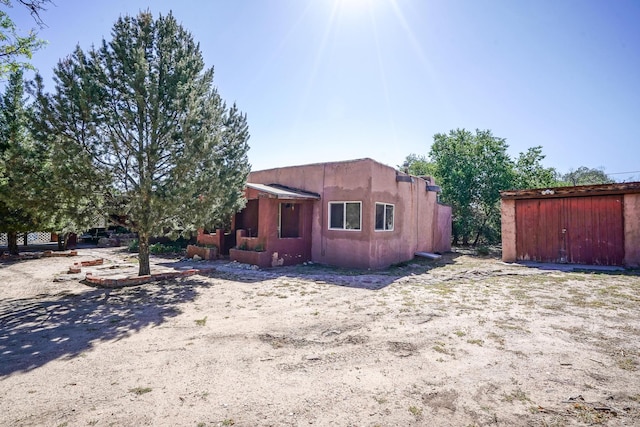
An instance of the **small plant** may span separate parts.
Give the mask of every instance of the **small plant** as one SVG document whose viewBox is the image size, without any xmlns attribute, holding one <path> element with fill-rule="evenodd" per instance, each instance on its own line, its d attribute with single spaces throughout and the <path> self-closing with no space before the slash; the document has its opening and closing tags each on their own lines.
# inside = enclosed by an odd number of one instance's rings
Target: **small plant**
<svg viewBox="0 0 640 427">
<path fill-rule="evenodd" d="M 373 398 L 378 404 L 382 404 L 387 403 L 388 400 L 384 397 L 374 396 Z"/>
<path fill-rule="evenodd" d="M 462 337 L 466 335 L 466 333 L 464 331 L 458 330 L 453 333 L 459 337 Z"/>
<path fill-rule="evenodd" d="M 503 399 L 501 400 L 511 403 L 515 400 L 522 402 L 528 402 L 532 401 L 526 396 L 526 393 L 519 388 L 518 388 L 509 394 L 504 393 L 503 395 Z"/>
<path fill-rule="evenodd" d="M 235 425 L 235 421 L 232 419 L 226 419 L 222 421 L 222 426 L 231 426 Z"/>
<path fill-rule="evenodd" d="M 411 406 L 409 407 L 409 411 L 414 417 L 418 418 L 421 418 L 422 414 L 422 409 L 416 406 Z"/>
<path fill-rule="evenodd" d="M 244 241 L 237 245 L 237 249 L 240 250 L 248 250 L 248 246 L 246 241 Z"/>
<path fill-rule="evenodd" d="M 137 388 L 133 388 L 129 389 L 129 392 L 133 393 L 139 396 L 150 392 L 152 391 L 152 389 L 148 387 L 135 387 Z"/>
<path fill-rule="evenodd" d="M 259 244 L 255 246 L 254 251 L 257 252 L 264 252 L 265 250 L 264 246 L 263 244 Z"/>
<path fill-rule="evenodd" d="M 206 325 L 207 317 L 206 315 L 203 319 L 196 319 L 195 322 L 197 326 L 204 326 Z"/>
<path fill-rule="evenodd" d="M 633 359 L 629 358 L 625 358 L 623 359 L 622 359 L 617 362 L 617 366 L 621 369 L 631 371 L 636 371 L 637 369 L 636 363 Z"/>
</svg>

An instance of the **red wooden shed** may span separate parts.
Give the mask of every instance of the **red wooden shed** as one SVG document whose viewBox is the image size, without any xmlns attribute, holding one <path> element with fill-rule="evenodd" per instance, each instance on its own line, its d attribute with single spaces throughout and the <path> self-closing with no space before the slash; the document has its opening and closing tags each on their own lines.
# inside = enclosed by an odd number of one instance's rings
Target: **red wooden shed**
<svg viewBox="0 0 640 427">
<path fill-rule="evenodd" d="M 640 267 L 640 182 L 583 186 L 501 191 L 503 261 L 509 262 L 526 260 L 543 262 Z"/>
</svg>

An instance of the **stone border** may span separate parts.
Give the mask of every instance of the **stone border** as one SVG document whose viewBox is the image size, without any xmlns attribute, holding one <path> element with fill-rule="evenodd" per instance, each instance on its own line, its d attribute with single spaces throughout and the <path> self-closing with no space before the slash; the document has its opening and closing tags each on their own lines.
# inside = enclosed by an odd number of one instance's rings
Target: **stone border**
<svg viewBox="0 0 640 427">
<path fill-rule="evenodd" d="M 68 270 L 68 274 L 77 274 L 81 272 L 81 268 L 84 267 L 103 265 L 104 261 L 104 259 L 103 258 L 99 258 L 94 260 L 77 262 L 70 266 Z"/>
<path fill-rule="evenodd" d="M 17 255 L 13 255 L 0 251 L 0 259 L 14 261 L 38 259 L 42 257 L 71 257 L 79 255 L 76 250 L 61 252 L 56 252 L 49 250 L 47 250 L 41 253 L 37 252 L 23 252 Z"/>
<path fill-rule="evenodd" d="M 49 250 L 45 251 L 44 251 L 42 256 L 45 257 L 68 257 L 77 256 L 78 252 L 75 250 L 70 251 L 66 252 L 56 252 Z"/>
<path fill-rule="evenodd" d="M 105 262 L 103 258 L 99 258 L 91 261 L 83 261 L 74 263 L 75 268 L 76 267 L 84 267 L 101 265 Z"/>
<path fill-rule="evenodd" d="M 198 274 L 207 273 L 217 270 L 214 268 L 207 269 L 191 269 L 182 271 L 174 272 L 159 273 L 155 274 L 115 279 L 95 276 L 90 272 L 86 273 L 85 281 L 96 286 L 107 288 L 114 288 L 138 285 L 148 283 L 153 281 L 171 279 L 181 277 L 186 277 Z"/>
</svg>

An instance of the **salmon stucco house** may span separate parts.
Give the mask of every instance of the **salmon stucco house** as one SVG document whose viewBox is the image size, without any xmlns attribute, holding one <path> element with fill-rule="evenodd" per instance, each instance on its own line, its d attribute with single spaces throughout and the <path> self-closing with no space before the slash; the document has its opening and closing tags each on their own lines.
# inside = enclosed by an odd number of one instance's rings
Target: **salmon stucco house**
<svg viewBox="0 0 640 427">
<path fill-rule="evenodd" d="M 450 250 L 451 221 L 451 208 L 438 203 L 437 194 L 439 190 L 431 178 L 411 176 L 370 159 L 357 160 L 296 166 L 251 172 L 245 190 L 247 201 L 246 207 L 236 215 L 233 223 L 235 247 L 229 251 L 230 259 L 263 267 L 297 264 L 309 261 L 336 266 L 367 269 L 377 269 L 412 259 L 416 252 L 444 252 Z"/>
</svg>

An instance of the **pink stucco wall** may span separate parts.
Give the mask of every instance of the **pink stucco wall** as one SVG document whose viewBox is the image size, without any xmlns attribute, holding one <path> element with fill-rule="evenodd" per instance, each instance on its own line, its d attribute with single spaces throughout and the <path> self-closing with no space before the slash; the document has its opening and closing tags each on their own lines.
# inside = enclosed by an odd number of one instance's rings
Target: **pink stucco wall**
<svg viewBox="0 0 640 427">
<path fill-rule="evenodd" d="M 249 177 L 248 182 L 266 184 L 279 184 L 320 194 L 321 200 L 313 202 L 311 225 L 311 259 L 315 262 L 348 267 L 367 268 L 382 268 L 391 264 L 412 259 L 416 251 L 450 251 L 451 208 L 437 204 L 437 193 L 426 191 L 427 181 L 413 176 L 412 182 L 397 182 L 395 169 L 369 159 L 289 167 L 252 172 Z M 362 201 L 361 230 L 328 230 L 328 202 Z M 375 202 L 394 204 L 394 231 L 375 231 Z"/>
<path fill-rule="evenodd" d="M 625 243 L 625 265 L 628 267 L 636 268 L 640 267 L 640 194 L 625 194 L 623 201 L 624 205 L 624 221 Z"/>
</svg>

